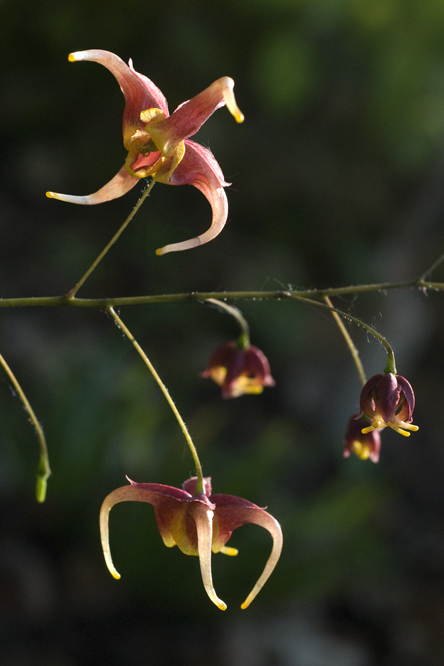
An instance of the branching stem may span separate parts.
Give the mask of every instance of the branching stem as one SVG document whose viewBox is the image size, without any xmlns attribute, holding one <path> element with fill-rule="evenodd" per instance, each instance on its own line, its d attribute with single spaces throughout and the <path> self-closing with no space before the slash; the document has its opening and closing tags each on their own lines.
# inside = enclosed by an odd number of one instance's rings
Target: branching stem
<svg viewBox="0 0 444 666">
<path fill-rule="evenodd" d="M 110 307 L 117 307 L 129 305 L 136 305 L 193 301 L 203 301 L 211 299 L 224 300 L 297 300 L 303 297 L 314 299 L 342 295 L 353 295 L 361 293 L 382 292 L 397 289 L 418 288 L 422 290 L 439 291 L 444 291 L 444 283 L 418 280 L 407 282 L 383 283 L 323 289 L 296 290 L 254 291 L 194 292 L 137 296 L 100 298 L 78 298 L 73 296 L 73 290 L 66 295 L 34 297 L 0 298 L 0 308 L 41 307 L 55 307 L 66 306 L 106 310 Z"/>
</svg>

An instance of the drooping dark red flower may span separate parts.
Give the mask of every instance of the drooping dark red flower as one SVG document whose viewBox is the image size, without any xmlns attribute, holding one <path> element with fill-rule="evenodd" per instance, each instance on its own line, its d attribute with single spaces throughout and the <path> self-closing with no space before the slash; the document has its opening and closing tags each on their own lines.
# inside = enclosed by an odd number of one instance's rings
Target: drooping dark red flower
<svg viewBox="0 0 444 666">
<path fill-rule="evenodd" d="M 413 419 L 413 412 L 415 404 L 415 398 L 413 390 L 410 384 L 404 377 L 390 373 L 378 374 L 369 379 L 362 390 L 360 400 L 361 415 L 366 414 L 372 421 L 372 425 L 362 429 L 363 435 L 373 430 L 388 427 L 407 437 L 411 435 L 409 431 L 417 431 L 419 428 L 411 423 Z"/>
<path fill-rule="evenodd" d="M 269 363 L 266 357 L 260 349 L 252 345 L 248 345 L 244 348 L 234 341 L 230 341 L 218 347 L 211 357 L 206 370 L 200 375 L 205 378 L 209 377 L 222 387 L 222 397 L 226 399 L 238 397 L 244 394 L 260 394 L 265 386 L 274 386 L 275 382 L 271 375 Z"/>
</svg>

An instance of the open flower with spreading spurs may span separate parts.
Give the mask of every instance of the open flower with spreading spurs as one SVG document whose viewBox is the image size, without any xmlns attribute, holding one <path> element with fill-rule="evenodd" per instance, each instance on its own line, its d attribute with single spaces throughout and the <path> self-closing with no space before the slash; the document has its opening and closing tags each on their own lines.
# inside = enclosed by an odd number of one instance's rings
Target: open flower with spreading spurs
<svg viewBox="0 0 444 666">
<path fill-rule="evenodd" d="M 192 99 L 180 104 L 170 117 L 166 98 L 151 80 L 135 71 L 131 59 L 128 66 L 116 55 L 107 51 L 94 49 L 72 53 L 68 56 L 71 62 L 88 60 L 100 63 L 114 75 L 125 97 L 125 107 L 123 115 L 123 141 L 128 154 L 125 164 L 107 184 L 95 193 L 87 196 L 76 196 L 47 192 L 48 197 L 79 204 L 90 205 L 109 201 L 124 195 L 138 183 L 140 178 L 151 177 L 155 181 L 171 185 L 191 184 L 203 193 L 211 205 L 213 214 L 211 228 L 196 238 L 166 246 L 157 250 L 157 254 L 190 249 L 214 239 L 225 225 L 228 213 L 228 206 L 224 188 L 230 184 L 225 182 L 221 168 L 210 151 L 201 145 L 189 140 L 215 110 L 225 105 L 239 124 L 245 118 L 237 106 L 233 92 L 234 82 L 230 77 L 222 77 Z"/>
<path fill-rule="evenodd" d="M 184 482 L 182 489 L 155 483 L 136 483 L 130 480 L 130 485 L 116 489 L 106 497 L 101 508 L 100 519 L 102 545 L 107 567 L 115 579 L 121 578 L 113 565 L 109 545 L 109 512 L 116 503 L 127 501 L 147 502 L 153 506 L 159 531 L 166 546 L 171 547 L 177 545 L 184 554 L 199 556 L 203 584 L 208 596 L 219 609 L 226 610 L 226 605 L 216 594 L 212 581 L 211 552 L 237 556 L 238 551 L 225 545 L 236 528 L 248 523 L 256 524 L 263 527 L 271 534 L 273 541 L 272 551 L 261 576 L 241 606 L 244 609 L 248 607 L 270 576 L 280 556 L 282 548 L 282 533 L 279 523 L 265 510 L 242 498 L 223 494 L 211 494 L 211 479 L 207 477 L 203 479 L 204 493 L 197 492 L 197 477 L 193 477 Z"/>
<path fill-rule="evenodd" d="M 415 401 L 414 393 L 410 383 L 403 377 L 389 372 L 384 374 L 378 374 L 369 379 L 362 389 L 360 400 L 361 413 L 357 418 L 365 414 L 372 420 L 372 424 L 362 429 L 363 434 L 369 433 L 373 430 L 389 427 L 406 437 L 410 436 L 410 431 L 418 431 L 418 426 L 412 424 Z"/>
</svg>

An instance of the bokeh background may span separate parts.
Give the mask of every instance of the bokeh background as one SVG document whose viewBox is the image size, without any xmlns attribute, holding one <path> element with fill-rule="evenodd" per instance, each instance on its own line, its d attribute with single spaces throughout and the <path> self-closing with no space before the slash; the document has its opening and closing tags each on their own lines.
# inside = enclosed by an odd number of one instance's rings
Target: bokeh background
<svg viewBox="0 0 444 666">
<path fill-rule="evenodd" d="M 408 439 L 384 430 L 380 464 L 341 457 L 346 420 L 357 410 L 361 383 L 334 321 L 320 310 L 293 302 L 249 301 L 237 303 L 251 324 L 252 341 L 268 355 L 277 386 L 259 395 L 222 402 L 217 386 L 198 377 L 216 346 L 238 335 L 234 321 L 200 303 L 126 307 L 120 313 L 158 369 L 187 422 L 215 491 L 242 496 L 268 509 L 282 524 L 286 546 L 273 576 L 248 610 L 238 608 L 260 573 L 271 546 L 268 534 L 252 525 L 237 531 L 230 542 L 241 550 L 238 558 L 213 557 L 216 590 L 229 608 L 222 614 L 204 593 L 197 560 L 163 546 L 149 505 L 121 504 L 111 514 L 111 549 L 122 580 L 113 581 L 104 564 L 98 537 L 98 512 L 104 496 L 130 478 L 178 486 L 193 472 L 191 459 L 169 408 L 130 344 L 102 312 L 73 309 L 1 309 L 0 349 L 19 378 L 45 429 L 53 472 L 44 506 L 33 499 L 38 446 L 24 411 L 4 375 L 0 383 L 0 651 L 3 666 L 171 665 L 260 666 L 440 666 L 444 661 L 444 459 L 442 414 L 444 316 L 443 295 L 410 289 L 335 299 L 335 304 L 374 325 L 395 346 L 399 373 L 409 378 L 416 392 L 418 433 Z M 217 240 L 193 251 L 156 257 L 155 248 L 199 234 L 209 226 L 210 208 L 197 189 L 159 186 L 80 293 L 92 297 L 197 291 L 332 287 L 416 278 L 444 252 L 444 0 L 171 0 L 167 3 L 109 0 L 0 1 L 0 297 L 63 294 L 73 286 L 135 205 L 143 184 L 121 199 L 98 207 L 80 207 L 45 199 L 46 189 L 84 195 L 97 190 L 117 172 L 125 157 L 121 135 L 122 96 L 112 74 L 95 63 L 68 64 L 68 52 L 96 47 L 113 51 L 152 79 L 167 96 L 171 110 L 224 74 L 235 78 L 237 100 L 247 119 L 240 127 L 223 108 L 208 121 L 195 138 L 213 150 L 229 182 L 230 221 Z M 383 370 L 386 355 L 377 343 L 357 327 L 350 327 L 368 376 Z M 443 266 L 433 273 L 434 280 L 444 279 Z"/>
</svg>

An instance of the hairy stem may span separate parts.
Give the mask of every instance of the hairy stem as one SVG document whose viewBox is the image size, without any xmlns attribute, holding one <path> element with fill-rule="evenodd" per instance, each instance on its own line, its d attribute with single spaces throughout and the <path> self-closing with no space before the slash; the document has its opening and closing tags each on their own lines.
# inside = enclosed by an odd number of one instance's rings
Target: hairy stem
<svg viewBox="0 0 444 666">
<path fill-rule="evenodd" d="M 166 399 L 178 422 L 191 452 L 195 466 L 197 475 L 197 484 L 196 493 L 204 493 L 203 474 L 201 464 L 194 444 L 186 426 L 181 416 L 166 387 L 146 354 L 132 334 L 112 307 L 108 307 L 107 311 L 112 317 L 118 326 L 131 342 L 150 371 Z"/>
<path fill-rule="evenodd" d="M 42 428 L 23 390 L 11 369 L 2 355 L 0 353 L 0 363 L 4 369 L 13 385 L 16 392 L 29 416 L 31 422 L 35 429 L 37 435 L 40 451 L 40 457 L 37 469 L 36 500 L 40 503 L 44 503 L 46 496 L 47 480 L 51 474 L 49 459 L 46 441 Z"/>
<path fill-rule="evenodd" d="M 324 299 L 327 304 L 332 310 L 332 315 L 336 322 L 343 336 L 352 356 L 354 362 L 360 379 L 363 386 L 364 386 L 367 380 L 363 366 L 359 356 L 359 352 L 353 342 L 350 335 L 345 326 L 340 316 L 337 312 L 333 310 L 333 305 L 330 299 L 326 296 L 324 296 Z"/>
<path fill-rule="evenodd" d="M 67 295 L 34 297 L 0 298 L 0 308 L 39 307 L 55 307 L 66 306 L 106 310 L 110 307 L 117 307 L 129 305 L 136 305 L 193 301 L 203 301 L 211 299 L 224 300 L 296 300 L 302 297 L 313 298 L 333 297 L 339 295 L 355 295 L 360 293 L 381 292 L 396 289 L 410 289 L 416 287 L 422 290 L 444 291 L 444 283 L 420 280 L 395 283 L 383 283 L 323 289 L 260 291 L 250 291 L 196 292 L 122 297 L 96 298 L 79 298 Z"/>
<path fill-rule="evenodd" d="M 221 310 L 231 315 L 238 323 L 241 329 L 241 334 L 240 338 L 243 348 L 248 348 L 250 344 L 250 334 L 249 327 L 248 323 L 238 308 L 231 306 L 224 302 L 215 298 L 210 298 L 205 301 L 214 305 Z"/>
<path fill-rule="evenodd" d="M 394 352 L 388 341 L 372 327 L 356 317 L 350 314 L 314 299 L 304 298 L 306 297 L 297 296 L 296 299 L 322 308 L 328 310 L 333 313 L 334 312 L 344 318 L 352 321 L 369 332 L 372 335 L 385 347 L 388 357 L 387 365 L 384 372 L 387 373 L 397 374 L 395 360 Z"/>
<path fill-rule="evenodd" d="M 67 298 L 69 299 L 73 299 L 78 291 L 98 265 L 132 220 L 140 208 L 151 191 L 155 183 L 154 178 L 146 188 L 136 205 L 130 214 L 126 219 L 122 225 L 85 273 L 72 290 L 68 293 Z"/>
</svg>

